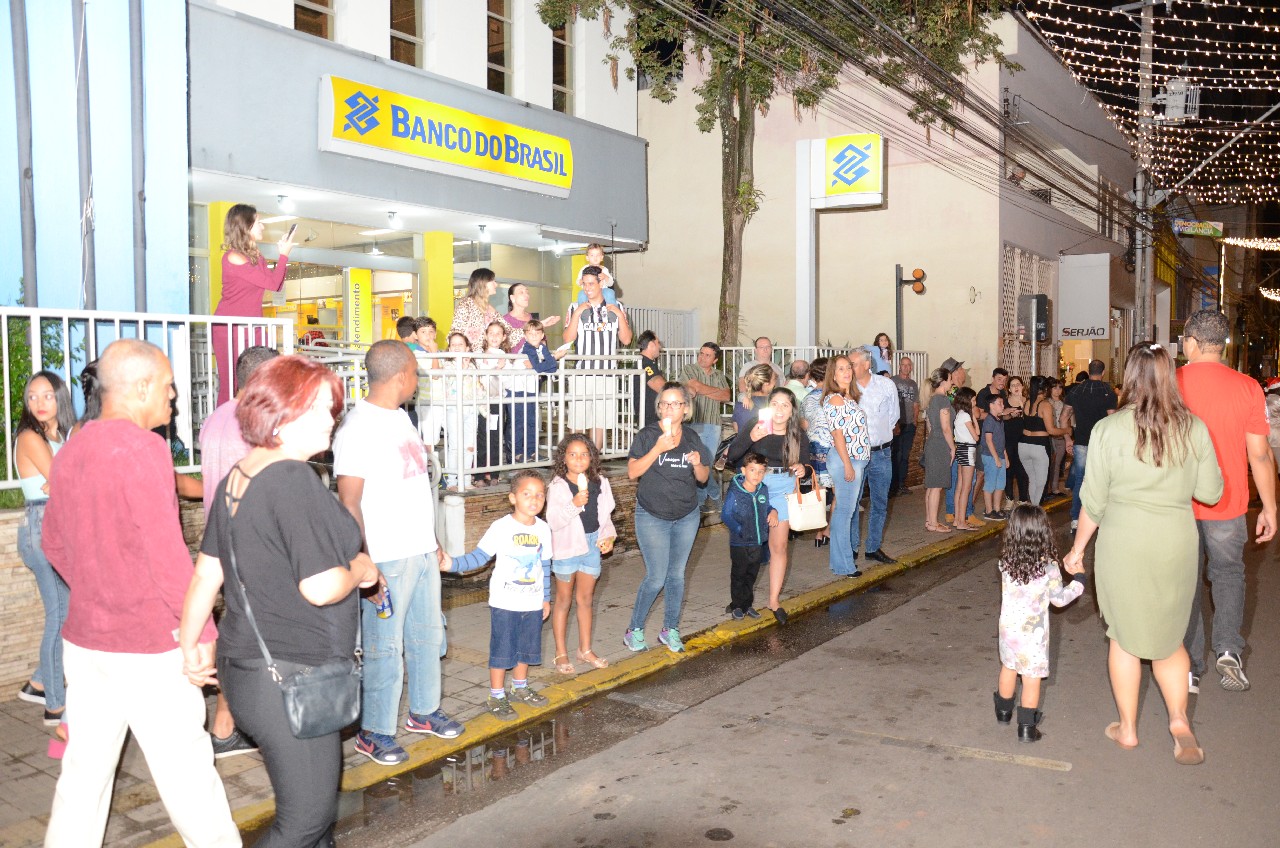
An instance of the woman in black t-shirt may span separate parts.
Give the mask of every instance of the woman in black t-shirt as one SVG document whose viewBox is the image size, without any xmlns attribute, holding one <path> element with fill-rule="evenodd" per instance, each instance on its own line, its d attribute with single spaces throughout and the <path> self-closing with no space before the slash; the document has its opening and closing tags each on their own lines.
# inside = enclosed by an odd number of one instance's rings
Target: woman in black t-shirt
<svg viewBox="0 0 1280 848">
<path fill-rule="evenodd" d="M 340 733 L 309 739 L 295 739 L 286 716 L 282 694 L 267 665 L 245 611 L 245 598 L 281 677 L 287 677 L 302 668 L 353 655 L 358 624 L 357 589 L 372 587 L 380 581 L 379 571 L 362 549 L 361 529 L 305 462 L 328 447 L 336 416 L 342 408 L 341 384 L 330 369 L 299 356 L 281 356 L 260 367 L 245 387 L 236 415 L 250 452 L 227 474 L 214 499 L 194 576 L 185 601 L 180 631 L 185 673 L 195 686 L 222 683 L 236 724 L 259 743 L 276 799 L 277 818 L 258 846 L 331 845 L 342 765 Z M 216 676 L 210 644 L 197 644 L 225 579 L 226 611 L 218 638 Z M 232 551 L 241 583 L 229 580 Z"/>
<path fill-rule="evenodd" d="M 809 442 L 802 429 L 802 418 L 794 394 L 786 388 L 776 388 L 768 396 L 768 406 L 773 415 L 761 418 L 751 427 L 741 427 L 729 449 L 727 457 L 730 464 L 735 464 L 751 451 L 763 455 L 768 463 L 767 472 L 763 482 L 769 493 L 770 507 L 778 512 L 779 524 L 769 529 L 769 607 L 781 625 L 787 621 L 787 614 L 780 604 L 780 595 L 787 568 L 790 525 L 785 497 L 797 489 L 796 478 L 802 476 L 809 461 Z"/>
<path fill-rule="evenodd" d="M 678 628 L 684 589 L 685 568 L 700 523 L 699 488 L 707 484 L 712 453 L 692 429 L 684 430 L 682 424 L 691 411 L 690 396 L 682 383 L 668 382 L 657 398 L 657 418 L 639 431 L 633 440 L 628 459 L 628 478 L 638 480 L 634 527 L 647 573 L 639 588 L 630 623 L 623 641 L 632 652 L 648 648 L 644 633 L 645 622 L 659 592 L 664 593 L 664 616 L 658 641 L 676 654 L 684 649 Z"/>
</svg>

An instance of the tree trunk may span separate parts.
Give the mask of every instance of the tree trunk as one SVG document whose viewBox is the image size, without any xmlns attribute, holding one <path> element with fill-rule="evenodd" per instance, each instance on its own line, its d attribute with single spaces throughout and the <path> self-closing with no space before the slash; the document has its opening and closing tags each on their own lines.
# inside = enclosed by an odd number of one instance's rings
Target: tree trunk
<svg viewBox="0 0 1280 848">
<path fill-rule="evenodd" d="M 719 122 L 722 138 L 722 202 L 723 236 L 722 273 L 717 339 L 721 346 L 733 346 L 739 343 L 741 321 L 740 308 L 743 242 L 743 233 L 750 215 L 748 205 L 754 193 L 753 173 L 754 105 L 743 74 L 732 66 L 721 69 Z"/>
</svg>

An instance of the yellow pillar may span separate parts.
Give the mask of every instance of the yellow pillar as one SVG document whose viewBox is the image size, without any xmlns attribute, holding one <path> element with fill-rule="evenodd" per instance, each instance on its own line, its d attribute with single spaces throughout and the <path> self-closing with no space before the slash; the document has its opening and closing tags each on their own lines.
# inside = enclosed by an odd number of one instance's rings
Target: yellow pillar
<svg viewBox="0 0 1280 848">
<path fill-rule="evenodd" d="M 576 303 L 581 291 L 578 281 L 580 270 L 588 265 L 585 254 L 575 254 L 570 257 L 571 259 L 570 269 L 571 273 L 570 297 L 569 304 Z"/>
<path fill-rule="evenodd" d="M 207 207 L 207 240 L 209 255 L 208 269 L 209 275 L 209 298 L 210 312 L 217 308 L 221 298 L 222 284 L 221 262 L 225 252 L 222 248 L 224 236 L 224 224 L 227 213 L 234 204 L 230 202 L 210 202 Z"/>
<path fill-rule="evenodd" d="M 447 334 L 453 318 L 454 298 L 453 234 L 449 232 L 424 232 L 422 236 L 422 254 L 419 273 L 417 302 L 419 314 L 431 317 L 436 322 L 440 348 L 445 348 Z"/>
</svg>

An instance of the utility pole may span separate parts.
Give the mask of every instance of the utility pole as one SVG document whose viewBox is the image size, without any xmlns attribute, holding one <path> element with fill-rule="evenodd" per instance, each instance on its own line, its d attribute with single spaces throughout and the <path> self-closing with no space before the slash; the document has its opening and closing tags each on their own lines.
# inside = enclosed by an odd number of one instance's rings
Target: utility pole
<svg viewBox="0 0 1280 848">
<path fill-rule="evenodd" d="M 1146 340 L 1152 332 L 1153 302 L 1153 246 L 1154 236 L 1151 211 L 1151 184 L 1150 175 L 1152 139 L 1154 125 L 1152 68 L 1153 48 L 1154 5 L 1163 4 L 1166 0 L 1143 0 L 1114 7 L 1113 11 L 1126 12 L 1141 9 L 1141 28 L 1138 142 L 1139 166 L 1135 187 L 1136 224 L 1135 229 L 1135 297 L 1136 303 L 1134 341 Z"/>
</svg>

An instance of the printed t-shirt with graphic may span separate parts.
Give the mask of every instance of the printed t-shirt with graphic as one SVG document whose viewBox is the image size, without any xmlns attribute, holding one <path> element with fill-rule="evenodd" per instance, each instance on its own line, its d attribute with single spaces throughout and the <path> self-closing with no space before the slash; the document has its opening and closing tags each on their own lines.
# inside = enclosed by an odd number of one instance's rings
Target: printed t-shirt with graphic
<svg viewBox="0 0 1280 848">
<path fill-rule="evenodd" d="M 333 441 L 334 475 L 363 478 L 364 486 L 360 503 L 369 555 L 377 564 L 433 552 L 437 549 L 434 527 L 434 497 L 429 470 L 427 452 L 420 436 L 403 409 L 386 410 L 362 399 L 347 414 Z"/>
<path fill-rule="evenodd" d="M 674 449 L 661 453 L 646 472 L 640 477 L 637 488 L 637 501 L 645 511 L 661 519 L 672 521 L 682 518 L 699 507 L 698 492 L 700 485 L 696 479 L 694 467 L 686 458 L 689 453 L 697 451 L 702 465 L 709 466 L 712 461 L 710 450 L 690 427 L 682 426 L 679 445 Z M 640 459 L 653 449 L 662 433 L 660 420 L 646 424 L 634 437 L 628 459 Z"/>
<path fill-rule="evenodd" d="M 614 367 L 619 342 L 620 322 L 617 314 L 609 310 L 607 304 L 594 306 L 588 302 L 571 304 L 568 322 L 577 322 L 576 353 L 583 357 L 607 357 L 581 360 L 578 367 L 584 369 L 606 369 Z"/>
<path fill-rule="evenodd" d="M 1264 396 L 1259 385 L 1251 378 L 1220 363 L 1200 362 L 1185 365 L 1177 370 L 1178 383 L 1186 404 L 1193 414 L 1201 418 L 1208 428 L 1224 481 L 1222 500 L 1210 507 L 1193 500 L 1193 510 L 1197 520 L 1228 520 L 1240 517 L 1247 511 L 1249 498 L 1249 472 L 1245 434 L 1267 436 L 1270 432 Z"/>
<path fill-rule="evenodd" d="M 891 378 L 897 391 L 899 399 L 899 423 L 905 426 L 913 425 L 917 423 L 916 419 L 911 417 L 911 409 L 913 405 L 917 406 L 917 417 L 919 402 L 919 386 L 915 380 L 896 375 Z"/>
<path fill-rule="evenodd" d="M 537 517 L 532 525 L 522 524 L 511 514 L 494 521 L 481 539 L 476 549 L 453 560 L 453 571 L 474 571 L 496 556 L 489 583 L 489 605 L 494 608 L 517 612 L 541 611 L 543 603 L 550 601 L 550 581 L 552 549 L 552 536 L 548 523 Z"/>
</svg>

